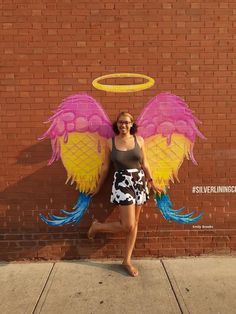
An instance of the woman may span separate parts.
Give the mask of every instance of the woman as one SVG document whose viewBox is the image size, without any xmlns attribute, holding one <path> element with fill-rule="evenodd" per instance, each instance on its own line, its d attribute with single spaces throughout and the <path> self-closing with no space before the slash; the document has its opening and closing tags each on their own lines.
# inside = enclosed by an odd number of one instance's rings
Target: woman
<svg viewBox="0 0 236 314">
<path fill-rule="evenodd" d="M 148 163 L 146 157 L 143 138 L 135 135 L 137 127 L 131 114 L 127 112 L 121 112 L 118 116 L 116 121 L 113 125 L 113 129 L 116 134 L 116 136 L 108 140 L 105 151 L 105 159 L 101 171 L 101 175 L 96 190 L 92 192 L 92 196 L 98 193 L 107 175 L 109 168 L 110 160 L 114 163 L 115 169 L 114 179 L 112 189 L 111 202 L 115 204 L 119 205 L 120 217 L 120 221 L 108 223 L 101 223 L 96 220 L 94 220 L 88 232 L 88 238 L 93 239 L 96 233 L 103 232 L 113 233 L 122 231 L 126 233 L 126 245 L 123 263 L 122 264 L 131 276 L 138 276 L 138 270 L 133 265 L 131 261 L 132 252 L 136 241 L 139 217 L 142 206 L 148 198 L 148 192 L 146 178 L 151 188 L 158 192 L 160 191 L 154 185 Z"/>
</svg>

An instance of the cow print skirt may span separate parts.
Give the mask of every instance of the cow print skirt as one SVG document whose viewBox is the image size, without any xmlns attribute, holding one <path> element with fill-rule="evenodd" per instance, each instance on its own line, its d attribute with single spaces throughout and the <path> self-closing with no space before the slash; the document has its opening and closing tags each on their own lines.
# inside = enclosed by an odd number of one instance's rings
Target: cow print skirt
<svg viewBox="0 0 236 314">
<path fill-rule="evenodd" d="M 139 205 L 145 204 L 148 198 L 149 200 L 149 193 L 145 177 L 144 171 L 141 169 L 126 169 L 124 170 L 119 170 L 114 173 L 114 178 L 112 187 L 111 202 L 115 204 L 124 205 L 136 204 Z"/>
</svg>

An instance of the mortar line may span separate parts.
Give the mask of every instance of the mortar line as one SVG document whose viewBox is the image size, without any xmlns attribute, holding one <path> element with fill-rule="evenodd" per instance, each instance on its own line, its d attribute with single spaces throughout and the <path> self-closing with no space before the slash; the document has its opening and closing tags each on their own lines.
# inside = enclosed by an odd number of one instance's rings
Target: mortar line
<svg viewBox="0 0 236 314">
<path fill-rule="evenodd" d="M 184 313 L 180 303 L 177 296 L 172 283 L 170 279 L 169 275 L 165 266 L 162 259 L 160 261 L 167 277 L 169 283 L 172 291 L 174 295 L 175 298 L 180 310 L 181 314 L 183 314 Z"/>
<path fill-rule="evenodd" d="M 40 294 L 36 303 L 32 312 L 32 314 L 34 314 L 36 309 L 37 309 L 37 307 L 42 296 L 42 294 L 43 294 L 48 283 L 50 277 L 55 265 L 55 262 L 54 262 L 52 267 L 48 275 L 44 285 Z"/>
</svg>

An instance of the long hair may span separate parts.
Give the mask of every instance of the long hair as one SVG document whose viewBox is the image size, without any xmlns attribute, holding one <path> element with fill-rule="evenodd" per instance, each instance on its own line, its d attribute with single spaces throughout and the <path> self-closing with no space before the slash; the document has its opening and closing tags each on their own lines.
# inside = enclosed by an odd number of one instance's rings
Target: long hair
<svg viewBox="0 0 236 314">
<path fill-rule="evenodd" d="M 138 128 L 136 122 L 135 124 L 133 116 L 130 113 L 126 112 L 120 112 L 117 117 L 116 121 L 112 124 L 113 130 L 118 136 L 119 132 L 117 125 L 117 122 L 121 116 L 128 116 L 133 124 L 130 130 L 130 134 L 133 135 L 137 132 Z"/>
</svg>

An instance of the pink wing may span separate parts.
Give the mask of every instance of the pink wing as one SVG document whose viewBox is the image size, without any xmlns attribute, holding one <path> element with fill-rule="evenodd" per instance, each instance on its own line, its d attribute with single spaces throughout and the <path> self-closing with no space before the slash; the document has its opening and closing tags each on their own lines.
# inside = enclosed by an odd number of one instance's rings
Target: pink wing
<svg viewBox="0 0 236 314">
<path fill-rule="evenodd" d="M 105 146 L 106 138 L 112 137 L 113 133 L 111 122 L 97 101 L 87 94 L 78 94 L 67 97 L 63 101 L 52 117 L 47 121 L 52 124 L 41 138 L 42 139 L 49 137 L 51 141 L 53 153 L 48 165 L 61 158 L 63 164 L 67 172 L 67 182 L 71 179 L 71 185 L 74 181 L 80 192 L 79 196 L 73 211 L 69 212 L 62 210 L 62 212 L 65 216 L 48 215 L 51 219 L 46 218 L 44 215 L 40 215 L 41 219 L 46 223 L 52 226 L 60 226 L 71 223 L 77 223 L 81 220 L 89 205 L 91 198 L 87 193 L 96 187 L 98 178 L 105 155 Z"/>
<path fill-rule="evenodd" d="M 170 180 L 174 182 L 174 178 L 178 179 L 178 171 L 182 164 L 185 157 L 192 160 L 196 164 L 193 154 L 193 148 L 196 136 L 205 138 L 195 125 L 200 121 L 193 116 L 192 112 L 188 107 L 184 100 L 177 96 L 170 93 L 161 93 L 150 100 L 137 120 L 138 129 L 138 133 L 144 138 L 147 156 L 152 174 L 153 180 L 157 187 L 164 191 L 160 196 L 156 195 L 155 200 L 163 215 L 167 219 L 187 224 L 197 222 L 202 216 L 202 214 L 194 218 L 192 216 L 194 212 L 183 215 L 178 215 L 183 209 L 173 211 L 171 202 L 166 193 L 166 189 L 169 185 Z"/>
<path fill-rule="evenodd" d="M 64 136 L 64 142 L 67 143 L 69 133 L 78 132 L 80 133 L 85 132 L 97 133 L 102 137 L 108 138 L 112 137 L 113 133 L 111 123 L 108 117 L 105 113 L 100 104 L 93 98 L 85 93 L 81 93 L 70 96 L 64 99 L 55 113 L 46 123 L 50 122 L 51 126 L 49 128 L 43 135 L 40 139 L 51 138 L 52 148 L 53 152 L 49 165 L 60 158 L 60 146 L 58 138 Z"/>
<path fill-rule="evenodd" d="M 193 143 L 195 142 L 196 136 L 205 139 L 204 135 L 199 131 L 196 125 L 200 122 L 193 114 L 184 100 L 177 96 L 173 94 L 165 92 L 167 93 L 161 93 L 156 96 L 149 101 L 140 115 L 137 120 L 137 124 L 139 128 L 138 133 L 145 139 L 155 135 L 161 135 L 166 138 L 167 144 L 171 144 L 171 139 L 173 134 L 180 134 L 187 138 Z M 190 153 L 191 160 L 196 164 L 193 154 L 193 147 L 192 145 Z"/>
</svg>

